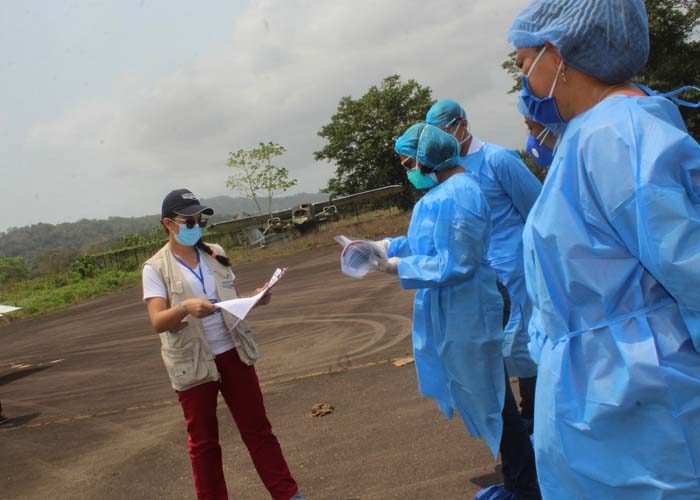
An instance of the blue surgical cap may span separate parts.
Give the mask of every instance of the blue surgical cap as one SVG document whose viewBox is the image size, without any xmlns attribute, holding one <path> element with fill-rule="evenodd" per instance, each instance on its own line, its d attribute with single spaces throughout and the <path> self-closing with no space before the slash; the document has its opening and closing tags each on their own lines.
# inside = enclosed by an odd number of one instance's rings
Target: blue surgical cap
<svg viewBox="0 0 700 500">
<path fill-rule="evenodd" d="M 615 84 L 628 81 L 642 70 L 648 59 L 650 47 L 647 15 L 643 0 L 532 0 L 514 21 L 510 29 L 508 41 L 518 48 L 536 48 L 548 41 L 557 48 L 567 64 L 608 84 Z"/>
<path fill-rule="evenodd" d="M 466 114 L 460 104 L 453 100 L 445 99 L 438 101 L 431 107 L 426 116 L 426 123 L 442 128 L 449 126 L 454 121 L 461 118 L 466 119 Z"/>
<path fill-rule="evenodd" d="M 416 157 L 416 152 L 420 135 L 426 125 L 425 123 L 416 123 L 410 127 L 396 140 L 394 149 L 397 154 L 406 156 L 415 159 Z"/>
<path fill-rule="evenodd" d="M 416 161 L 421 165 L 435 171 L 442 170 L 459 164 L 460 145 L 452 135 L 434 126 L 427 125 L 421 133 L 418 144 Z"/>
</svg>

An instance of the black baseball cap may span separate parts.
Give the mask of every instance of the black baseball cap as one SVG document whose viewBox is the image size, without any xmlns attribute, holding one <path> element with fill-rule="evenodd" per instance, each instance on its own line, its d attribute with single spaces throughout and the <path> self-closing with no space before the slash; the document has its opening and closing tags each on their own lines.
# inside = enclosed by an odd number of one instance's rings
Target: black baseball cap
<svg viewBox="0 0 700 500">
<path fill-rule="evenodd" d="M 185 216 L 193 216 L 199 214 L 213 215 L 214 211 L 210 208 L 201 205 L 198 198 L 189 189 L 178 189 L 170 192 L 163 201 L 161 214 L 162 218 L 169 217 L 174 214 Z"/>
</svg>

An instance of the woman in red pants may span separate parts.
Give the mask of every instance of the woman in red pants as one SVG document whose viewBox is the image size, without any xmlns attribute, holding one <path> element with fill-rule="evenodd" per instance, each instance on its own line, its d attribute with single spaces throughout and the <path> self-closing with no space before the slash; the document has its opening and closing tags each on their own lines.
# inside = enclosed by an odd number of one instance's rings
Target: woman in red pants
<svg viewBox="0 0 700 500">
<path fill-rule="evenodd" d="M 246 323 L 215 307 L 215 302 L 236 298 L 235 276 L 221 246 L 202 243 L 201 232 L 208 222 L 204 216 L 213 214 L 213 210 L 201 205 L 195 195 L 185 188 L 168 193 L 162 204 L 162 223 L 168 233 L 168 242 L 143 267 L 143 290 L 151 324 L 161 338 L 163 360 L 183 410 L 188 436 L 188 446 L 198 500 L 226 500 L 228 496 L 224 477 L 216 411 L 218 394 L 221 393 L 234 419 L 259 475 L 274 500 L 303 500 L 266 415 L 259 383 L 254 365 L 259 353 Z"/>
</svg>

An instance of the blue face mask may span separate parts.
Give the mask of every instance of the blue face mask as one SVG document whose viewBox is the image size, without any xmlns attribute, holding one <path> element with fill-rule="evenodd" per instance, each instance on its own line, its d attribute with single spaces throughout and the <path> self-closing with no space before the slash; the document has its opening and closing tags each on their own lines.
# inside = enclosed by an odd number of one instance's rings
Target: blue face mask
<svg viewBox="0 0 700 500">
<path fill-rule="evenodd" d="M 422 190 L 429 189 L 439 184 L 437 177 L 435 173 L 425 174 L 416 166 L 407 172 L 407 176 L 409 181 L 416 189 Z"/>
<path fill-rule="evenodd" d="M 174 236 L 177 242 L 184 246 L 195 246 L 197 242 L 201 239 L 202 233 L 202 228 L 196 225 L 191 229 L 187 228 L 185 224 L 178 224 L 179 228 L 179 232 Z"/>
<path fill-rule="evenodd" d="M 560 114 L 555 100 L 553 94 L 557 84 L 563 62 L 560 62 L 555 79 L 550 90 L 549 96 L 545 98 L 539 98 L 531 91 L 528 79 L 532 74 L 537 64 L 546 51 L 546 47 L 543 47 L 530 68 L 527 75 L 521 77 L 522 88 L 520 98 L 525 106 L 532 120 L 537 122 L 548 128 L 553 128 L 558 125 L 566 123 Z"/>
<path fill-rule="evenodd" d="M 527 141 L 526 149 L 529 154 L 541 168 L 546 169 L 551 165 L 554 155 L 554 151 L 545 145 L 544 146 L 544 141 L 550 133 L 549 129 L 545 129 L 536 137 L 530 134 Z"/>
</svg>

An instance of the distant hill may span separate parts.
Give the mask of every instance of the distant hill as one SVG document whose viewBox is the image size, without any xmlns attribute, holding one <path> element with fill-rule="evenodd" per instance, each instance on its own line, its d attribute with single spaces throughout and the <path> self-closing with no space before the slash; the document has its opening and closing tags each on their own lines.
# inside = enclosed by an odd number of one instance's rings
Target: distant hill
<svg viewBox="0 0 700 500">
<path fill-rule="evenodd" d="M 140 217 L 110 217 L 106 219 L 84 219 L 70 223 L 52 224 L 40 223 L 18 228 L 11 228 L 4 232 L 0 232 L 0 257 L 22 257 L 29 261 L 35 256 L 48 252 L 96 252 L 118 247 L 122 245 L 121 239 L 124 235 L 136 233 L 147 235 L 160 230 L 160 215 L 147 215 Z M 224 196 L 218 196 L 207 199 L 202 199 L 202 203 L 215 210 L 214 222 L 258 213 L 253 201 L 244 198 Z M 314 202 L 328 200 L 328 195 L 320 193 L 303 193 L 273 199 L 273 211 L 287 209 L 304 202 Z M 261 204 L 265 210 L 267 200 L 263 200 Z"/>
<path fill-rule="evenodd" d="M 245 198 L 224 196 L 218 196 L 213 198 L 203 199 L 204 204 L 212 208 L 217 216 L 217 220 L 221 220 L 233 218 L 237 215 L 257 215 L 257 209 L 254 203 L 250 200 Z M 315 202 L 328 200 L 328 195 L 320 193 L 302 193 L 295 195 L 273 198 L 273 211 L 288 209 L 305 202 Z M 264 199 L 259 201 L 264 212 L 266 210 L 268 200 Z"/>
</svg>

